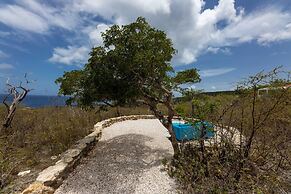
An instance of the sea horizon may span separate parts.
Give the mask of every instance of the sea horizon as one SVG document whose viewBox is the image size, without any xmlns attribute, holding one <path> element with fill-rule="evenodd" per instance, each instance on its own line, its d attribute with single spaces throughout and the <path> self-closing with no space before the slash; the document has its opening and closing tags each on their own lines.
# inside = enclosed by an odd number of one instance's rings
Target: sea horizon
<svg viewBox="0 0 291 194">
<path fill-rule="evenodd" d="M 33 108 L 51 107 L 60 106 L 66 106 L 66 100 L 69 98 L 65 96 L 53 95 L 41 95 L 33 94 L 31 95 L 27 95 L 25 99 L 21 103 L 22 106 Z M 7 94 L 0 94 L 0 100 L 1 104 L 3 104 L 2 102 Z M 8 102 L 11 102 L 12 98 L 10 98 L 9 97 Z"/>
</svg>

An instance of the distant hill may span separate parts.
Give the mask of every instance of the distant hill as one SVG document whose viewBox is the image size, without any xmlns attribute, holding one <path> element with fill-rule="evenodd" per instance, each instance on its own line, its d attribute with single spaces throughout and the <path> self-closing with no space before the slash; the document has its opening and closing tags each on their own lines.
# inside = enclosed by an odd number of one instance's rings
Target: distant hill
<svg viewBox="0 0 291 194">
<path fill-rule="evenodd" d="M 213 92 L 202 92 L 202 94 L 210 95 L 213 96 L 223 94 L 230 94 L 230 95 L 234 94 L 232 95 L 236 94 L 236 91 L 217 91 Z"/>
<path fill-rule="evenodd" d="M 213 92 L 203 92 L 199 94 L 202 94 L 211 96 L 222 95 L 235 95 L 236 93 L 236 91 L 215 91 Z M 174 103 L 175 102 L 183 101 L 183 97 L 175 97 L 174 99 Z"/>
</svg>

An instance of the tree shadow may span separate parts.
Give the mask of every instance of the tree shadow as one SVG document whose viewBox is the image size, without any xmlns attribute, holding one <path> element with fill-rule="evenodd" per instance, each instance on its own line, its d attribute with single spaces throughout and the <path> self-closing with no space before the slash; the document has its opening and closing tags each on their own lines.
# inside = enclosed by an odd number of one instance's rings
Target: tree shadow
<svg viewBox="0 0 291 194">
<path fill-rule="evenodd" d="M 148 169 L 161 166 L 161 159 L 173 157 L 169 150 L 149 147 L 146 143 L 152 140 L 153 138 L 147 136 L 135 134 L 125 134 L 106 141 L 100 141 L 96 146 L 96 147 L 85 160 L 83 164 L 77 167 L 75 170 L 68 178 L 61 187 L 62 192 L 67 193 L 133 193 L 138 183 L 138 178 Z"/>
</svg>

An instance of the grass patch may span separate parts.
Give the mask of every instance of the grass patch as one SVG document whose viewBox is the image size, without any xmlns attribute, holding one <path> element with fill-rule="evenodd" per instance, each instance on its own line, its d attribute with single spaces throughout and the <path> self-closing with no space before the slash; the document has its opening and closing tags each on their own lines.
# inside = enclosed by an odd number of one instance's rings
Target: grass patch
<svg viewBox="0 0 291 194">
<path fill-rule="evenodd" d="M 111 108 L 105 112 L 87 111 L 74 107 L 52 107 L 33 109 L 21 107 L 17 111 L 11 128 L 10 128 L 8 133 L 0 137 L 0 189 L 1 187 L 0 193 L 6 193 L 15 192 L 20 190 L 32 180 L 24 180 L 17 176 L 18 172 L 30 169 L 34 175 L 28 179 L 36 178 L 37 172 L 55 162 L 56 161 L 51 159 L 51 156 L 57 156 L 75 143 L 79 139 L 87 135 L 97 122 L 105 119 L 118 116 L 117 109 L 115 108 Z M 119 108 L 119 115 L 145 114 L 149 114 L 149 112 L 146 108 L 140 107 L 142 108 Z M 0 120 L 3 120 L 5 115 L 5 111 L 4 107 L 0 107 Z"/>
</svg>

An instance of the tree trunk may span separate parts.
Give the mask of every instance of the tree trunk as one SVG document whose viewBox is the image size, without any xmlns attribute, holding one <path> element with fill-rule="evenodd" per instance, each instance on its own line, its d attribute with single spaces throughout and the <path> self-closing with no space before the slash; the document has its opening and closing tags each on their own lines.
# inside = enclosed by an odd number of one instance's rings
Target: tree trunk
<svg viewBox="0 0 291 194">
<path fill-rule="evenodd" d="M 177 139 L 172 127 L 172 121 L 174 114 L 174 110 L 172 102 L 172 97 L 170 93 L 169 95 L 166 102 L 161 102 L 167 107 L 168 111 L 168 115 L 166 118 L 165 115 L 157 109 L 157 102 L 153 102 L 152 99 L 149 99 L 149 102 L 144 102 L 150 109 L 168 131 L 171 137 L 170 138 L 171 143 L 174 151 L 174 157 L 176 158 L 180 154 L 180 150 Z"/>
<path fill-rule="evenodd" d="M 176 136 L 172 128 L 172 120 L 173 116 L 168 116 L 166 120 L 165 119 L 161 114 L 157 114 L 157 111 L 153 111 L 155 115 L 160 121 L 163 125 L 168 131 L 171 137 L 170 138 L 171 143 L 174 151 L 174 155 L 175 159 L 180 153 L 180 150 L 177 139 L 176 140 Z"/>
<path fill-rule="evenodd" d="M 4 122 L 2 126 L 3 126 L 4 131 L 10 126 L 15 115 L 16 108 L 16 104 L 14 103 L 9 107 L 8 112 L 8 113 L 5 118 Z"/>
<path fill-rule="evenodd" d="M 192 101 L 191 102 L 191 115 L 193 119 L 194 117 L 194 113 L 195 107 Z"/>
<path fill-rule="evenodd" d="M 7 86 L 9 87 L 8 92 L 9 90 L 9 94 L 4 98 L 2 103 L 5 105 L 7 112 L 5 119 L 2 125 L 2 130 L 5 131 L 10 127 L 12 122 L 15 115 L 16 109 L 19 103 L 23 101 L 23 100 L 26 96 L 30 90 L 25 88 L 21 86 L 21 82 L 19 86 L 17 86 L 17 87 L 10 84 L 9 84 L 7 80 Z M 13 100 L 9 106 L 6 101 L 10 95 L 13 95 Z M 22 90 L 22 92 L 19 92 L 18 88 Z M 1 129 L 0 132 L 1 133 L 2 133 Z M 25 77 L 26 79 L 26 74 Z M 28 84 L 28 81 L 27 82 Z"/>
<path fill-rule="evenodd" d="M 180 150 L 177 139 L 172 127 L 172 118 L 170 118 L 171 121 L 169 122 L 169 116 L 168 118 L 168 128 L 167 126 L 168 131 L 171 136 L 171 142 L 174 152 L 174 158 L 175 158 L 180 154 Z"/>
<path fill-rule="evenodd" d="M 171 136 L 171 141 L 174 151 L 174 158 L 178 157 L 179 153 L 180 155 L 180 150 L 177 139 L 172 127 L 172 120 L 174 116 L 174 109 L 172 103 L 172 97 L 173 96 L 169 95 L 168 100 L 166 104 L 166 105 L 168 109 L 168 115 L 167 119 L 168 127 L 167 126 L 168 131 Z"/>
<path fill-rule="evenodd" d="M 119 108 L 119 106 L 116 106 L 116 112 L 118 117 L 121 116 Z"/>
<path fill-rule="evenodd" d="M 205 166 L 205 176 L 208 177 L 209 177 L 209 174 L 208 163 L 207 159 L 205 155 L 206 153 L 204 152 L 206 152 L 204 139 L 206 134 L 206 126 L 205 126 L 203 121 L 201 121 L 202 123 L 200 137 L 199 141 L 200 145 L 201 152 L 202 156 L 202 162 Z"/>
</svg>

